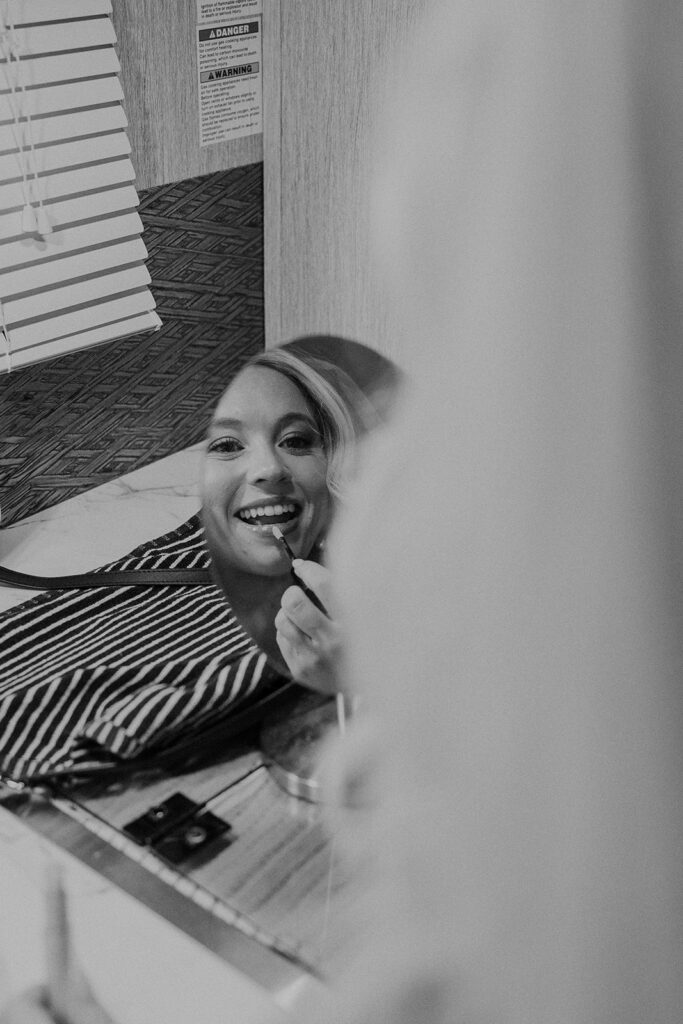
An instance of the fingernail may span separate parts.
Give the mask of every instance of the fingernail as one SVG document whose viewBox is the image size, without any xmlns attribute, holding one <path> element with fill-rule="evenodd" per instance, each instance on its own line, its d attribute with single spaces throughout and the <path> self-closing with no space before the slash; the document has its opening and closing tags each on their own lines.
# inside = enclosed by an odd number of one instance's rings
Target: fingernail
<svg viewBox="0 0 683 1024">
<path fill-rule="evenodd" d="M 294 558 L 291 563 L 293 567 L 297 567 L 303 564 L 304 560 L 301 558 Z"/>
</svg>

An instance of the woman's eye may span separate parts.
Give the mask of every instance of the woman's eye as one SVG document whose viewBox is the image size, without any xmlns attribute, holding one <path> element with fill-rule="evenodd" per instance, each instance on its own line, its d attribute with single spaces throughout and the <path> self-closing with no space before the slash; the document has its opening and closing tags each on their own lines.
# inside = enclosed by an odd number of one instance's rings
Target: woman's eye
<svg viewBox="0 0 683 1024">
<path fill-rule="evenodd" d="M 299 451 L 306 451 L 310 450 L 316 446 L 317 440 L 314 436 L 308 434 L 298 433 L 287 435 L 280 440 L 280 445 L 288 450 Z"/>
<path fill-rule="evenodd" d="M 237 439 L 233 437 L 220 437 L 209 442 L 208 449 L 209 453 L 225 454 L 227 455 L 236 454 L 243 449 L 242 443 Z"/>
</svg>

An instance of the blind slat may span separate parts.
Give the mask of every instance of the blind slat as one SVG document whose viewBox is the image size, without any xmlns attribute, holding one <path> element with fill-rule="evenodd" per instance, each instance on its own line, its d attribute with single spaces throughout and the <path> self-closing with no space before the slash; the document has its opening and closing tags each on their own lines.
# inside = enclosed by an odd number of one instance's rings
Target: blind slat
<svg viewBox="0 0 683 1024">
<path fill-rule="evenodd" d="M 0 342 L 0 368 L 11 369 L 161 326 L 151 291 L 140 217 L 135 211 L 138 204 L 121 91 L 110 0 L 15 0 L 6 4 L 5 20 L 11 24 L 9 43 L 17 42 L 17 61 L 4 47 L 0 52 L 0 288 L 4 329 Z"/>
<path fill-rule="evenodd" d="M 157 313 L 147 312 L 142 314 L 103 325 L 75 335 L 69 335 L 59 339 L 13 353 L 11 366 L 15 369 L 74 351 L 92 347 L 121 338 L 157 329 L 162 325 Z M 7 355 L 0 344 L 0 371 L 5 372 L 7 368 Z"/>
<path fill-rule="evenodd" d="M 45 325 L 53 335 L 51 323 L 41 320 L 22 328 L 12 326 L 27 320 L 39 317 L 50 317 L 52 322 L 60 318 L 62 312 L 85 303 L 96 302 L 105 297 L 144 287 L 150 283 L 150 275 L 143 263 L 123 270 L 77 282 L 66 282 L 55 288 L 29 295 L 23 298 L 5 301 L 4 306 L 5 319 L 13 344 L 16 336 L 17 343 L 21 348 L 22 331 L 43 331 Z"/>
<path fill-rule="evenodd" d="M 131 149 L 127 134 L 122 130 L 93 139 L 78 140 L 58 145 L 47 146 L 38 149 L 18 151 L 0 157 L 0 181 L 6 182 L 10 179 L 22 179 L 22 166 L 30 160 L 30 174 L 36 173 L 40 175 L 90 162 L 106 160 L 115 157 L 128 155 Z"/>
<path fill-rule="evenodd" d="M 101 14 L 109 14 L 112 10 L 111 0 L 62 0 L 61 4 L 53 0 L 13 0 L 12 11 L 14 25 L 21 25 L 39 22 L 56 21 Z"/>
<path fill-rule="evenodd" d="M 26 150 L 32 140 L 35 147 L 47 143 L 123 129 L 127 127 L 127 119 L 121 105 L 117 104 L 99 109 L 88 109 L 41 118 L 31 122 L 30 131 L 24 122 L 17 127 L 13 123 L 0 125 L 0 151 L 18 150 L 20 142 Z"/>
<path fill-rule="evenodd" d="M 16 327 L 9 332 L 13 352 L 73 334 L 138 313 L 142 313 L 154 308 L 156 304 L 149 290 L 145 290 L 121 297 L 116 297 L 106 302 L 96 303 L 83 309 L 69 312 L 29 325 Z"/>
<path fill-rule="evenodd" d="M 11 270 L 0 276 L 0 285 L 6 306 L 12 297 L 30 291 L 38 291 L 94 273 L 143 261 L 147 256 L 147 250 L 141 238 L 137 237 L 122 242 L 97 249 L 65 256 L 59 259 L 48 259 L 39 264 Z"/>
<path fill-rule="evenodd" d="M 106 45 L 113 45 L 116 41 L 116 35 L 110 17 L 102 17 L 83 21 L 64 22 L 25 28 L 19 28 L 14 31 L 19 49 L 20 62 L 31 59 L 31 54 L 48 54 L 74 50 L 86 47 L 94 47 Z M 16 67 L 15 61 L 11 66 Z"/>
<path fill-rule="evenodd" d="M 69 54 L 33 58 L 21 62 L 22 81 L 27 89 L 35 85 L 118 73 L 120 69 L 118 59 L 112 46 L 101 50 L 76 52 Z M 9 94 L 11 87 L 3 70 L 0 66 L 0 88 Z"/>
<path fill-rule="evenodd" d="M 84 107 L 91 107 L 100 104 L 119 102 L 124 98 L 118 77 L 111 75 L 104 78 L 90 80 L 85 91 L 81 83 L 52 84 L 30 90 L 21 95 L 21 111 L 23 115 L 35 118 L 59 111 L 66 111 Z M 0 122 L 12 122 L 14 115 L 11 102 L 11 94 L 6 91 L 0 93 Z"/>
<path fill-rule="evenodd" d="M 127 212 L 120 216 L 101 219 L 102 215 L 117 210 L 131 211 L 138 198 L 132 186 L 103 193 L 96 197 L 99 203 L 97 219 L 75 227 L 59 227 L 57 212 L 67 208 L 63 223 L 68 224 L 75 220 L 80 211 L 80 200 L 71 200 L 50 207 L 50 218 L 56 230 L 44 240 L 28 242 L 25 238 L 5 244 L 2 249 L 3 261 L 0 269 L 18 267 L 77 250 L 141 233 L 143 228 L 139 215 L 134 212 Z M 0 273 L 0 292 L 6 277 Z M 2 237 L 2 218 L 0 218 L 0 240 Z M 106 208 L 105 201 L 111 203 L 111 209 Z M 74 213 L 68 216 L 72 208 Z"/>
<path fill-rule="evenodd" d="M 98 165 L 60 172 L 40 178 L 40 191 L 44 202 L 68 196 L 96 190 L 111 185 L 134 181 L 134 172 L 130 159 L 120 159 Z M 15 181 L 7 183 L 0 183 L 0 210 L 20 209 L 26 201 L 22 182 Z M 89 211 L 91 196 L 83 196 L 81 205 L 84 212 L 81 219 L 95 215 Z M 29 179 L 30 193 L 35 194 Z"/>
</svg>

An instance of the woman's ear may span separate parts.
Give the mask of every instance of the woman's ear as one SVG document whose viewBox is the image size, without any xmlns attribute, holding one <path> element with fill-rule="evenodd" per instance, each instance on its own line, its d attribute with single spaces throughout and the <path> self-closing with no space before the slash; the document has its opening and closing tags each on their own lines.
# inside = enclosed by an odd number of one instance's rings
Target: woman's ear
<svg viewBox="0 0 683 1024">
<path fill-rule="evenodd" d="M 326 535 L 323 535 L 316 540 L 307 557 L 307 560 L 322 563 L 324 560 L 326 543 L 327 539 Z"/>
</svg>

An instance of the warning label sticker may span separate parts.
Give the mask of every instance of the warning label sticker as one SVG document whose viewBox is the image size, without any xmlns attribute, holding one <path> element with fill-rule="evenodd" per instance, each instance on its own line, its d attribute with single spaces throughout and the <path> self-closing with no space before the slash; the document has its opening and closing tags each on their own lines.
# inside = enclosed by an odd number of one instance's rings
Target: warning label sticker
<svg viewBox="0 0 683 1024">
<path fill-rule="evenodd" d="M 219 79 L 235 77 L 245 75 L 257 74 L 259 71 L 259 63 L 252 63 L 250 64 L 233 66 L 200 73 L 200 82 L 206 82 L 215 81 Z"/>
<path fill-rule="evenodd" d="M 261 0 L 197 0 L 197 57 L 199 96 L 200 145 L 205 146 L 262 132 L 262 13 Z"/>
</svg>

